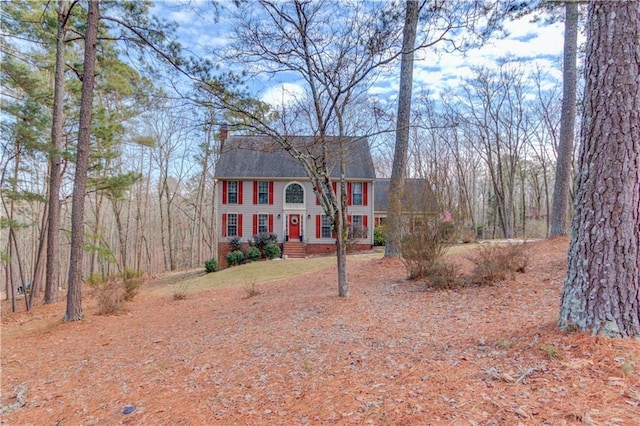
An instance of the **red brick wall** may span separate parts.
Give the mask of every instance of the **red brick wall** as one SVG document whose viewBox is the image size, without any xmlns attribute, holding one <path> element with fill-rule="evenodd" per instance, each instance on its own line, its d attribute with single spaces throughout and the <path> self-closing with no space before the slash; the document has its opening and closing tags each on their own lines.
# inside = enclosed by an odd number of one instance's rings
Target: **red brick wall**
<svg viewBox="0 0 640 426">
<path fill-rule="evenodd" d="M 307 244 L 306 249 L 306 253 L 309 255 L 314 255 L 336 253 L 336 247 L 335 243 L 330 243 L 328 244 Z M 359 244 L 354 248 L 358 251 L 363 251 L 372 249 L 370 244 Z"/>
<path fill-rule="evenodd" d="M 326 244 L 306 244 L 306 251 L 307 255 L 318 255 L 336 253 L 336 247 L 335 243 L 330 243 Z M 227 267 L 226 258 L 227 254 L 230 252 L 228 242 L 218 243 L 218 262 L 220 267 Z M 355 247 L 357 251 L 365 251 L 371 249 L 371 245 L 367 244 L 359 244 Z M 248 244 L 243 242 L 243 251 L 246 251 Z M 282 250 L 282 244 L 278 244 L 281 250 Z"/>
</svg>

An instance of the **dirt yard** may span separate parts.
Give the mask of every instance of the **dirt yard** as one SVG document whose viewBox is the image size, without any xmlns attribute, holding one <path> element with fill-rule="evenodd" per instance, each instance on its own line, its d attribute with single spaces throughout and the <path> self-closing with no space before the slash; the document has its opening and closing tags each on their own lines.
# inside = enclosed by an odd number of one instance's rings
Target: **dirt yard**
<svg viewBox="0 0 640 426">
<path fill-rule="evenodd" d="M 381 259 L 349 262 L 350 299 L 338 300 L 334 268 L 256 287 L 262 294 L 248 298 L 246 287 L 203 291 L 180 301 L 143 291 L 127 308 L 127 312 L 117 316 L 97 316 L 95 302 L 86 299 L 84 321 L 63 324 L 64 303 L 12 315 L 3 304 L 2 323 L 2 425 L 38 425 L 308 425 L 334 424 L 375 425 L 640 425 L 640 341 L 620 341 L 562 332 L 555 329 L 567 248 L 566 238 L 530 243 L 530 266 L 513 281 L 489 287 L 437 292 L 404 280 L 405 270 L 400 262 Z"/>
</svg>

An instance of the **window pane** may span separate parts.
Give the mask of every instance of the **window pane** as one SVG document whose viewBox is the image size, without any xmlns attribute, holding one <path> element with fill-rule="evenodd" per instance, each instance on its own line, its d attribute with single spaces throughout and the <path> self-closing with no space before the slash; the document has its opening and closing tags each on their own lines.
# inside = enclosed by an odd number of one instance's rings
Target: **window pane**
<svg viewBox="0 0 640 426">
<path fill-rule="evenodd" d="M 258 183 L 258 203 L 261 204 L 268 204 L 268 182 L 266 181 L 261 181 L 259 182 Z"/>
<path fill-rule="evenodd" d="M 366 238 L 367 233 L 365 228 L 363 225 L 363 215 L 353 215 L 352 218 L 350 232 L 350 238 Z"/>
<path fill-rule="evenodd" d="M 362 183 L 360 182 L 356 182 L 352 184 L 352 204 L 355 205 L 362 205 Z"/>
<path fill-rule="evenodd" d="M 287 187 L 286 191 L 285 202 L 288 204 L 304 204 L 304 192 L 302 186 L 298 184 L 292 184 Z"/>
<path fill-rule="evenodd" d="M 260 233 L 264 233 L 268 232 L 268 215 L 266 214 L 259 214 L 258 219 L 258 232 Z"/>
<path fill-rule="evenodd" d="M 331 238 L 332 236 L 332 221 L 331 217 L 324 215 L 323 214 L 321 221 L 321 237 L 324 238 Z"/>
<path fill-rule="evenodd" d="M 238 182 L 236 181 L 229 181 L 227 185 L 227 195 L 228 203 L 233 204 L 237 204 L 238 200 Z"/>
<path fill-rule="evenodd" d="M 237 236 L 237 214 L 228 214 L 227 219 L 227 236 L 234 237 L 232 236 Z"/>
</svg>

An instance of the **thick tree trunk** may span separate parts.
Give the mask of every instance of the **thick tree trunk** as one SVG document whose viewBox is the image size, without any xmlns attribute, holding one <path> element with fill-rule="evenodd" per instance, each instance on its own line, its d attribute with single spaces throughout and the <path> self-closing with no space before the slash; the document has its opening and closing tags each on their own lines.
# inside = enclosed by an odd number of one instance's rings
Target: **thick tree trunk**
<svg viewBox="0 0 640 426">
<path fill-rule="evenodd" d="M 56 41 L 56 50 L 54 88 L 54 99 L 51 136 L 52 140 L 52 147 L 50 155 L 49 178 L 47 237 L 45 291 L 44 304 L 55 304 L 58 300 L 59 250 L 59 238 L 60 204 L 59 197 L 61 182 L 60 170 L 64 115 L 63 105 L 64 99 L 65 43 L 66 28 L 65 28 L 68 10 L 68 0 L 60 0 L 58 7 L 58 17 Z"/>
<path fill-rule="evenodd" d="M 88 9 L 87 24 L 85 36 L 85 45 L 83 74 L 78 139 L 71 218 L 72 224 L 66 313 L 64 317 L 64 321 L 77 321 L 83 317 L 81 285 L 82 287 L 82 268 L 84 233 L 84 209 L 86 190 L 92 110 L 97 44 L 97 34 L 99 19 L 99 0 L 88 2 Z"/>
<path fill-rule="evenodd" d="M 571 168 L 573 153 L 573 144 L 575 132 L 577 71 L 576 59 L 577 55 L 577 40 L 579 11 L 577 1 L 565 1 L 565 27 L 563 65 L 563 93 L 560 132 L 556 169 L 556 175 L 554 187 L 550 236 L 566 235 L 567 231 L 567 219 L 570 187 L 572 183 L 571 174 Z"/>
<path fill-rule="evenodd" d="M 617 337 L 640 337 L 640 42 L 640 1 L 612 1 L 608 2 L 590 2 L 588 6 L 588 21 L 585 104 L 582 123 L 582 144 L 579 161 L 572 233 L 568 257 L 568 270 L 561 303 L 559 326 L 565 329 L 573 327 L 595 334 Z"/>
<path fill-rule="evenodd" d="M 389 185 L 389 198 L 385 257 L 401 257 L 402 221 L 402 194 L 406 177 L 410 118 L 411 110 L 413 67 L 416 33 L 419 11 L 419 6 L 417 0 L 406 0 L 406 13 L 403 36 L 403 44 L 401 58 L 400 85 L 398 100 L 398 114 L 396 126 L 396 137 L 391 179 Z"/>
</svg>

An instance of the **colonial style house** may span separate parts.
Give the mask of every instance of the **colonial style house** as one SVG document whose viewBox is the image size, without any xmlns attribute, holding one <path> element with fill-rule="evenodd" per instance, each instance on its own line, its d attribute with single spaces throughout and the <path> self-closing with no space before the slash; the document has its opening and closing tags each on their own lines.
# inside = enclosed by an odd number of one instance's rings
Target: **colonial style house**
<svg viewBox="0 0 640 426">
<path fill-rule="evenodd" d="M 216 169 L 216 207 L 219 236 L 218 250 L 220 263 L 224 265 L 230 239 L 236 237 L 244 244 L 248 244 L 256 234 L 266 232 L 276 234 L 285 256 L 292 257 L 304 257 L 308 255 L 335 251 L 335 240 L 332 234 L 332 219 L 326 216 L 306 172 L 301 164 L 269 137 L 261 136 L 228 135 L 224 129 L 221 133 L 221 152 Z M 373 206 L 375 173 L 367 139 L 348 139 L 349 152 L 346 168 L 346 195 L 348 207 L 348 220 L 353 230 L 351 234 L 358 248 L 371 248 L 374 213 Z M 339 196 L 339 165 L 336 159 L 331 175 L 333 188 Z M 291 137 L 294 143 L 306 146 L 313 152 L 313 137 Z"/>
</svg>

